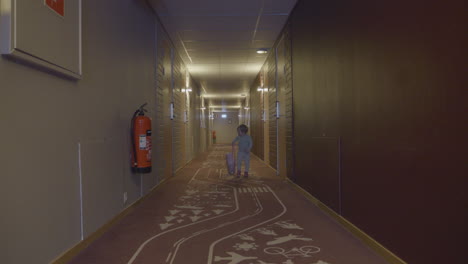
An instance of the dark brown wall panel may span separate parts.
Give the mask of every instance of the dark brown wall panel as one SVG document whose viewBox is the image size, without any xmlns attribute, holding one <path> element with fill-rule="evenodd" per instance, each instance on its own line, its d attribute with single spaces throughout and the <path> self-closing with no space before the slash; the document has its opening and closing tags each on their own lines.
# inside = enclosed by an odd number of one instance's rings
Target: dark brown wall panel
<svg viewBox="0 0 468 264">
<path fill-rule="evenodd" d="M 310 172 L 302 174 L 297 178 L 296 183 L 303 187 L 307 191 L 312 194 L 321 201 L 336 212 L 340 212 L 340 191 L 339 164 L 339 139 L 332 137 L 309 137 L 306 142 L 302 141 L 300 142 L 304 144 L 304 148 L 298 147 L 297 149 L 301 151 L 306 147 L 307 159 L 299 158 L 297 159 L 303 161 L 302 164 L 297 164 L 296 168 L 298 172 L 303 172 L 308 169 Z"/>
<path fill-rule="evenodd" d="M 337 211 L 336 192 L 340 190 L 339 182 L 330 179 L 341 176 L 342 215 L 410 264 L 439 263 L 464 263 L 466 258 L 463 254 L 467 231 L 466 196 L 467 177 L 466 148 L 467 79 L 466 68 L 466 8 L 464 2 L 456 0 L 441 3 L 437 1 L 301 1 L 291 16 L 294 99 L 295 165 L 297 182 Z"/>
<path fill-rule="evenodd" d="M 276 46 L 277 62 L 277 76 L 278 82 L 277 93 L 277 97 L 280 104 L 280 118 L 278 124 L 279 165 L 280 175 L 293 179 L 293 97 L 291 57 L 291 48 L 290 27 L 289 23 L 287 23 Z"/>
<path fill-rule="evenodd" d="M 278 150 L 277 135 L 277 130 L 276 107 L 277 96 L 276 69 L 276 56 L 275 52 L 270 52 L 264 67 L 266 68 L 267 78 L 267 82 L 268 92 L 264 94 L 268 97 L 268 114 L 267 112 L 268 120 L 268 134 L 269 154 L 268 158 L 270 166 L 275 169 L 277 169 L 277 154 Z"/>
</svg>

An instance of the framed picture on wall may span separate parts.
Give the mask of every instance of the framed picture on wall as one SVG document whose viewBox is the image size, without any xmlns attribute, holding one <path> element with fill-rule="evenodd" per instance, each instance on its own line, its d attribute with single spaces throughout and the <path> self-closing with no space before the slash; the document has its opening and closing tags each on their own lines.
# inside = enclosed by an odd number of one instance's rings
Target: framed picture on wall
<svg viewBox="0 0 468 264">
<path fill-rule="evenodd" d="M 82 75 L 82 42 L 81 32 L 82 28 L 81 23 L 81 0 L 0 0 L 0 48 L 1 54 L 10 57 L 65 75 L 74 79 L 80 79 Z"/>
</svg>

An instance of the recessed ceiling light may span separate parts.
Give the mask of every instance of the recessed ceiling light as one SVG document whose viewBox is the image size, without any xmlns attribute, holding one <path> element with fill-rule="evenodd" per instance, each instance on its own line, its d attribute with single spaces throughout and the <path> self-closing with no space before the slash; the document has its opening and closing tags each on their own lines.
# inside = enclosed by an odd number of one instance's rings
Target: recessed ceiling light
<svg viewBox="0 0 468 264">
<path fill-rule="evenodd" d="M 265 48 L 261 48 L 256 51 L 258 54 L 266 54 L 267 53 L 267 49 Z"/>
</svg>

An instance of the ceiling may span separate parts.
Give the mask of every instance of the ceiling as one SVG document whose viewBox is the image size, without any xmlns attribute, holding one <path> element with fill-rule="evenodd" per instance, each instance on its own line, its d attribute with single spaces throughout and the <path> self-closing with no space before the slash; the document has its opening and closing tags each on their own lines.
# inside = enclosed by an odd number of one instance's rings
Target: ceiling
<svg viewBox="0 0 468 264">
<path fill-rule="evenodd" d="M 212 103 L 216 105 L 238 105 L 243 98 L 240 94 L 247 94 L 251 85 L 264 62 L 268 54 L 256 54 L 257 49 L 262 48 L 268 49 L 272 47 L 297 0 L 156 0 L 147 0 L 156 12 L 171 38 L 178 52 L 187 66 L 192 76 L 202 87 L 204 92 Z"/>
</svg>

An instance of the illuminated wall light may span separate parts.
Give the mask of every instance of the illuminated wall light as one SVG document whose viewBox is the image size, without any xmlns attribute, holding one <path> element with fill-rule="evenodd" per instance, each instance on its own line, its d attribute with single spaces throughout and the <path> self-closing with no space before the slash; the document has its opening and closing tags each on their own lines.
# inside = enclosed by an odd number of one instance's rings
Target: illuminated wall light
<svg viewBox="0 0 468 264">
<path fill-rule="evenodd" d="M 206 94 L 205 93 L 204 98 L 224 98 L 222 99 L 229 98 L 235 98 L 246 97 L 246 95 L 244 94 Z"/>
<path fill-rule="evenodd" d="M 259 87 L 258 86 L 257 91 L 262 92 L 267 92 L 268 90 L 268 88 L 263 88 Z"/>
<path fill-rule="evenodd" d="M 258 55 L 259 54 L 266 54 L 268 52 L 266 48 L 261 48 L 256 51 Z"/>
<path fill-rule="evenodd" d="M 192 88 L 185 88 L 181 89 L 181 93 L 182 91 L 183 93 L 186 92 L 192 92 Z"/>
<path fill-rule="evenodd" d="M 251 108 L 247 107 L 244 107 L 245 110 L 249 110 Z"/>
<path fill-rule="evenodd" d="M 207 107 L 203 107 L 199 109 L 204 110 L 207 109 L 205 108 Z"/>
<path fill-rule="evenodd" d="M 228 109 L 237 109 L 242 107 L 240 106 L 231 106 L 233 105 L 229 106 L 215 105 L 208 106 L 211 108 Z"/>
<path fill-rule="evenodd" d="M 190 83 L 190 75 L 188 71 L 186 73 L 186 87 L 188 87 Z"/>
</svg>

